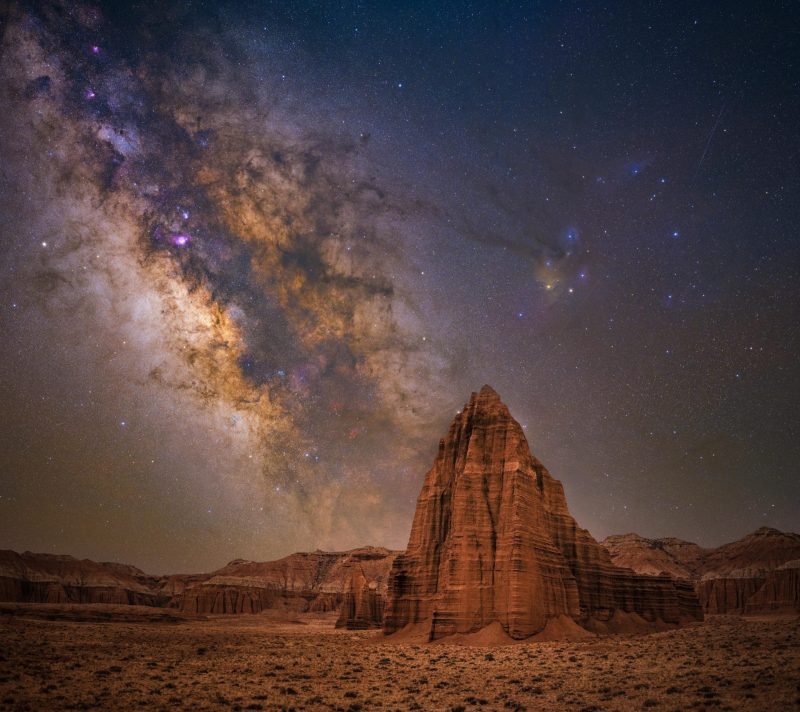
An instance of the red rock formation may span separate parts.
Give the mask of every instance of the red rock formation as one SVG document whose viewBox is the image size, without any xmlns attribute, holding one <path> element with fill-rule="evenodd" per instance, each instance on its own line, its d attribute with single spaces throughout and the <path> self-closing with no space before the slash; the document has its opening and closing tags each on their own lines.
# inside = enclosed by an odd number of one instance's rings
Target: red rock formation
<svg viewBox="0 0 800 712">
<path fill-rule="evenodd" d="M 0 549 L 0 601 L 44 603 L 94 603 L 157 606 L 162 605 L 167 601 L 148 585 L 146 574 L 134 567 L 120 564 L 102 563 L 61 555 L 21 553 Z"/>
<path fill-rule="evenodd" d="M 696 544 L 675 538 L 647 539 L 634 533 L 610 536 L 601 542 L 611 555 L 612 560 L 615 565 L 631 569 L 639 573 L 654 575 L 666 574 L 674 578 L 690 580 L 698 578 L 705 572 L 704 559 L 707 551 Z"/>
<path fill-rule="evenodd" d="M 800 535 L 789 532 L 784 532 L 768 527 L 763 527 L 737 541 L 709 550 L 704 561 L 704 573 L 709 574 L 724 575 L 734 571 L 744 569 L 773 570 L 789 561 L 800 559 Z"/>
<path fill-rule="evenodd" d="M 699 580 L 694 585 L 705 614 L 740 614 L 745 612 L 745 607 L 748 600 L 764 583 L 766 575 L 751 571 L 743 570 L 724 577 L 717 577 L 713 576 Z"/>
<path fill-rule="evenodd" d="M 768 573 L 761 588 L 748 598 L 745 605 L 745 614 L 800 614 L 800 560 L 794 560 L 786 563 Z"/>
<path fill-rule="evenodd" d="M 531 453 L 522 430 L 492 388 L 484 386 L 456 417 L 422 486 L 406 552 L 395 560 L 389 586 L 389 600 L 383 629 L 388 635 L 408 625 L 423 625 L 430 640 L 447 635 L 472 633 L 496 621 L 511 638 L 526 638 L 544 629 L 549 620 L 562 616 L 582 621 L 611 620 L 616 610 L 639 614 L 644 620 L 677 623 L 686 615 L 701 615 L 692 594 L 678 593 L 668 577 L 647 577 L 613 566 L 608 553 L 569 515 L 562 487 Z"/>
<path fill-rule="evenodd" d="M 350 577 L 344 592 L 340 614 L 335 626 L 353 629 L 381 628 L 383 621 L 389 572 L 394 559 L 399 552 L 387 552 L 387 550 L 367 548 L 353 551 L 345 565 L 350 571 Z"/>
<path fill-rule="evenodd" d="M 609 536 L 603 543 L 609 550 L 615 564 L 629 567 L 640 573 L 663 571 L 671 575 L 693 580 L 699 600 L 705 612 L 711 614 L 728 614 L 781 612 L 791 608 L 793 601 L 800 597 L 800 586 L 790 570 L 777 573 L 781 566 L 792 560 L 800 558 L 800 535 L 782 532 L 768 527 L 763 527 L 741 539 L 716 548 L 704 549 L 694 544 L 676 539 L 646 539 L 635 534 Z"/>
<path fill-rule="evenodd" d="M 174 600 L 174 606 L 186 612 L 219 614 L 236 613 L 256 613 L 270 609 L 323 612 L 336 610 L 340 607 L 352 577 L 352 568 L 357 565 L 368 581 L 374 584 L 376 594 L 382 597 L 385 593 L 389 569 L 397 552 L 375 547 L 365 547 L 345 552 L 330 552 L 296 553 L 275 561 L 265 562 L 234 561 L 204 578 L 189 585 Z"/>
<path fill-rule="evenodd" d="M 166 606 L 190 613 L 215 614 L 259 613 L 266 610 L 330 612 L 340 609 L 353 567 L 356 563 L 368 581 L 374 600 L 371 604 L 373 611 L 382 610 L 389 570 L 397 552 L 375 547 L 364 547 L 353 551 L 300 553 L 269 562 L 253 562 L 237 560 L 210 574 L 150 576 L 132 566 L 113 563 L 101 563 L 64 556 L 0 551 L 0 601 L 43 603 L 95 603 L 158 606 Z"/>
<path fill-rule="evenodd" d="M 378 628 L 382 627 L 385 603 L 385 596 L 377 590 L 377 583 L 368 581 L 361 566 L 356 564 L 352 568 L 351 578 L 344 595 L 339 617 L 336 623 L 337 628 L 359 629 Z"/>
</svg>

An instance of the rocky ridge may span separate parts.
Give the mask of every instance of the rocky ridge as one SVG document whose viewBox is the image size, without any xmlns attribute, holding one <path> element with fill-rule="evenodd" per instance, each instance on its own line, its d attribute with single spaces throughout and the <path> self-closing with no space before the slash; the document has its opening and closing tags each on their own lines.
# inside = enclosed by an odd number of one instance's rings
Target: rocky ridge
<svg viewBox="0 0 800 712">
<path fill-rule="evenodd" d="M 264 562 L 234 561 L 204 579 L 189 586 L 174 601 L 175 606 L 184 611 L 196 613 L 256 613 L 270 609 L 322 612 L 334 611 L 340 608 L 351 580 L 353 566 L 359 566 L 368 581 L 374 584 L 376 593 L 380 596 L 385 595 L 389 569 L 396 553 L 380 547 L 365 547 L 345 552 L 328 552 L 296 553 L 275 561 Z"/>
<path fill-rule="evenodd" d="M 800 585 L 797 562 L 800 558 L 800 535 L 767 527 L 763 527 L 739 540 L 714 548 L 703 548 L 693 543 L 672 538 L 650 539 L 635 534 L 613 535 L 601 542 L 609 551 L 614 562 L 642 573 L 665 573 L 692 583 L 705 612 L 710 614 L 779 613 L 800 613 Z"/>
<path fill-rule="evenodd" d="M 358 567 L 372 593 L 374 610 L 382 610 L 389 570 L 396 552 L 377 547 L 365 547 L 349 551 L 296 553 L 275 561 L 259 562 L 236 560 L 209 574 L 151 576 L 132 566 L 75 559 L 71 556 L 0 551 L 0 601 L 25 603 L 70 604 L 74 603 L 117 604 L 172 608 L 191 614 L 223 614 L 256 613 L 268 610 L 328 612 L 338 610 L 347 596 L 354 566 Z"/>
<path fill-rule="evenodd" d="M 5 601 L 57 604 L 72 603 L 95 603 L 152 606 L 163 606 L 168 602 L 161 594 L 157 585 L 158 578 L 148 576 L 139 569 L 127 565 L 80 560 L 66 555 L 36 554 L 29 552 L 18 553 L 10 550 L 0 550 L 0 600 Z"/>
</svg>

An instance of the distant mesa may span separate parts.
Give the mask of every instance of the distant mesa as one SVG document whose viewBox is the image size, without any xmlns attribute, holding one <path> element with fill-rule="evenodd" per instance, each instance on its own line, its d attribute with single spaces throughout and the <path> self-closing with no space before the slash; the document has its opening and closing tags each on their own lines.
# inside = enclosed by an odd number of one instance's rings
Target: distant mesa
<svg viewBox="0 0 800 712">
<path fill-rule="evenodd" d="M 615 564 L 628 567 L 640 573 L 664 573 L 690 581 L 694 587 L 704 611 L 708 614 L 800 614 L 800 535 L 763 527 L 740 540 L 714 548 L 703 548 L 693 543 L 674 538 L 648 539 L 635 534 L 609 536 L 603 543 L 609 551 Z"/>
<path fill-rule="evenodd" d="M 568 511 L 562 486 L 532 454 L 521 428 L 492 387 L 484 386 L 456 417 L 446 437 L 440 441 L 438 453 L 422 487 L 406 552 L 393 560 L 383 632 L 391 635 L 403 631 L 424 640 L 479 634 L 490 626 L 508 639 L 522 639 L 550 632 L 571 635 L 605 632 L 654 629 L 702 619 L 703 615 L 691 585 L 668 577 L 643 575 L 614 565 L 607 550 L 579 527 Z"/>
<path fill-rule="evenodd" d="M 166 603 L 167 598 L 161 598 L 155 584 L 157 577 L 150 577 L 135 567 L 122 564 L 93 562 L 64 555 L 21 553 L 0 549 L 0 601 L 36 603 L 42 604 L 93 603 L 147 606 L 160 606 Z"/>
<path fill-rule="evenodd" d="M 296 553 L 275 561 L 263 562 L 235 561 L 207 576 L 202 580 L 191 583 L 181 592 L 176 592 L 173 605 L 186 612 L 204 614 L 258 613 L 269 610 L 282 610 L 295 613 L 310 612 L 324 613 L 338 611 L 350 592 L 354 567 L 358 568 L 381 597 L 386 591 L 389 570 L 396 552 L 378 547 L 363 547 L 345 552 L 326 552 Z"/>
<path fill-rule="evenodd" d="M 102 563 L 66 556 L 0 551 L 0 601 L 43 604 L 115 604 L 172 608 L 187 614 L 210 615 L 254 614 L 269 611 L 334 613 L 341 610 L 350 593 L 354 567 L 358 567 L 376 601 L 372 606 L 373 615 L 382 615 L 384 597 L 391 563 L 398 552 L 378 547 L 363 547 L 349 551 L 296 553 L 275 561 L 255 562 L 238 559 L 211 573 L 150 576 L 134 567 L 115 563 Z M 356 605 L 359 614 L 344 622 L 355 627 L 373 627 L 380 624 L 361 625 L 365 605 Z"/>
</svg>

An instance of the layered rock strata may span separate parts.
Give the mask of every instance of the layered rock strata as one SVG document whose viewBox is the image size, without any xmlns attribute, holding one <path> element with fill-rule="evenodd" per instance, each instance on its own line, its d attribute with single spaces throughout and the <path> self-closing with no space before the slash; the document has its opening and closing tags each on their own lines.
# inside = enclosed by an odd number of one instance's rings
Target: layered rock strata
<svg viewBox="0 0 800 712">
<path fill-rule="evenodd" d="M 694 587 L 703 610 L 709 614 L 783 613 L 794 610 L 792 602 L 800 599 L 800 583 L 793 573 L 794 561 L 800 559 L 800 535 L 767 527 L 763 527 L 739 540 L 714 548 L 702 548 L 692 543 L 673 538 L 648 539 L 635 534 L 613 535 L 602 542 L 608 549 L 615 564 L 631 568 L 640 573 L 666 573 L 690 582 Z"/>
<path fill-rule="evenodd" d="M 371 618 L 382 614 L 389 571 L 396 552 L 378 547 L 363 547 L 352 551 L 299 553 L 275 561 L 257 562 L 237 560 L 210 574 L 151 576 L 134 567 L 115 563 L 100 563 L 67 556 L 0 551 L 0 601 L 55 604 L 94 603 L 168 607 L 195 614 L 246 614 L 274 610 L 294 612 L 330 612 L 339 610 L 348 594 L 353 569 L 357 566 L 371 591 L 368 608 L 359 603 L 359 610 L 371 610 Z M 352 622 L 355 627 L 364 627 L 357 616 Z"/>
<path fill-rule="evenodd" d="M 34 554 L 30 552 L 19 553 L 8 550 L 0 550 L 0 601 L 7 601 L 58 604 L 77 603 L 92 603 L 155 606 L 165 605 L 168 599 L 161 595 L 154 585 L 157 578 L 148 576 L 137 568 L 127 565 L 80 560 L 68 555 Z"/>
<path fill-rule="evenodd" d="M 359 629 L 378 628 L 382 627 L 385 604 L 385 595 L 378 590 L 378 584 L 367 579 L 360 565 L 354 565 L 349 583 L 344 595 L 339 616 L 336 623 L 336 628 Z"/>
<path fill-rule="evenodd" d="M 800 560 L 794 560 L 780 566 L 767 574 L 761 588 L 747 599 L 745 606 L 745 613 L 757 615 L 776 614 L 796 615 L 800 613 Z"/>
<path fill-rule="evenodd" d="M 748 599 L 763 586 L 766 576 L 763 572 L 746 570 L 730 572 L 727 576 L 716 576 L 712 575 L 695 582 L 695 590 L 705 613 L 710 614 L 744 614 Z"/>
<path fill-rule="evenodd" d="M 187 587 L 174 601 L 175 606 L 186 612 L 216 614 L 239 613 L 257 613 L 267 610 L 284 610 L 296 612 L 326 612 L 338 610 L 341 606 L 351 582 L 353 567 L 357 565 L 381 597 L 385 594 L 389 570 L 396 552 L 378 547 L 365 547 L 345 552 L 328 552 L 296 553 L 276 561 L 264 562 L 234 561 L 206 578 Z"/>
<path fill-rule="evenodd" d="M 672 624 L 702 616 L 692 592 L 677 588 L 668 576 L 645 576 L 614 566 L 608 553 L 569 514 L 562 486 L 531 453 L 523 431 L 493 389 L 487 385 L 464 406 L 441 443 L 433 466 L 427 474 L 418 500 L 407 551 L 395 559 L 389 583 L 389 599 L 383 629 L 388 635 L 410 625 L 422 626 L 430 640 L 457 633 L 471 633 L 497 621 L 511 638 L 526 638 L 544 629 L 549 620 L 563 616 L 582 622 L 611 620 L 616 611 L 634 613 L 646 621 Z"/>
</svg>

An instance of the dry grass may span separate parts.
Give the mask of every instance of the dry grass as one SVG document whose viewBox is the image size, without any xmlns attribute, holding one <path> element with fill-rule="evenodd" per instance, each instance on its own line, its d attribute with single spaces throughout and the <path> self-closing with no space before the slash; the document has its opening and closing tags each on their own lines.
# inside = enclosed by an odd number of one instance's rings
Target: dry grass
<svg viewBox="0 0 800 712">
<path fill-rule="evenodd" d="M 294 621 L 255 616 L 161 622 L 122 620 L 110 622 L 58 620 L 0 608 L 0 710 L 102 709 L 179 709 L 286 710 L 295 709 L 540 710 L 788 710 L 800 708 L 800 621 L 717 618 L 689 628 L 643 636 L 612 637 L 571 643 L 536 643 L 490 648 L 443 645 L 394 645 L 370 640 L 376 634 L 335 631 L 332 617 L 316 616 Z"/>
</svg>

